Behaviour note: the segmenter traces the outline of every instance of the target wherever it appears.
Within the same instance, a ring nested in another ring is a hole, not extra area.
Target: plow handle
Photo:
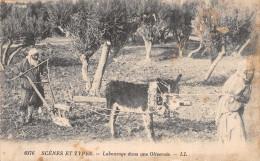
[[[53,106],[55,103],[55,99],[54,94],[52,88],[52,86],[50,78],[50,72],[49,65],[49,61],[47,61],[47,72],[48,70],[47,75],[48,80],[51,93],[52,99]]]
[[[35,91],[38,95],[42,101],[45,106],[46,106],[49,111],[49,113],[52,119],[53,123],[55,123],[57,125],[67,127],[72,127],[70,123],[69,124],[69,120],[60,116],[55,116],[54,114],[54,110],[53,112],[54,105],[51,107],[49,106],[39,91],[30,78],[26,75],[25,75]]]
[[[49,111],[53,111],[53,110],[47,103],[39,91],[30,78],[26,75],[25,76],[28,80],[32,86],[33,88],[40,98],[45,106],[46,106]]]
[[[38,66],[33,67],[22,73],[20,73],[22,74],[15,77],[8,81],[12,81],[20,77],[20,76],[25,75],[25,74],[33,69],[34,69],[38,67],[42,64],[49,60],[51,58],[49,58],[45,60],[37,65]]]

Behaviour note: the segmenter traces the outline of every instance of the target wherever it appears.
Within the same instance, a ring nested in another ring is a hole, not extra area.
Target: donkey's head
[[[180,80],[182,76],[182,74],[179,74],[175,80],[163,79],[157,78],[158,86],[158,92],[161,93],[179,93],[179,88],[178,83]]]
[[[178,83],[180,80],[182,76],[180,73],[177,78],[174,80],[165,80],[158,78],[156,83],[157,85],[157,89],[156,89],[158,96],[157,94],[155,102],[157,104],[153,107],[155,108],[154,111],[156,111],[157,114],[162,115],[166,113],[164,112],[169,112],[168,103],[168,97],[167,93],[179,93],[179,88]]]

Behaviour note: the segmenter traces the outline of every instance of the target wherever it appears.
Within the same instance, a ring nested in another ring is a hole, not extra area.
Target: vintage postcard
[[[259,54],[260,12],[260,3],[256,0],[245,1],[241,0],[54,0],[1,0],[1,26],[0,89],[1,102],[0,107],[1,124],[0,129],[0,161],[47,161],[70,160],[76,161],[113,160],[212,161],[228,160],[233,161],[245,160],[256,161],[260,159],[260,89],[260,58]]]

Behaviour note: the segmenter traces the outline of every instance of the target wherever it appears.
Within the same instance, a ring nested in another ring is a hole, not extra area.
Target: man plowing
[[[31,122],[32,120],[32,114],[34,110],[38,110],[40,113],[41,109],[40,107],[44,104],[40,98],[33,88],[32,86],[26,77],[25,78],[24,72],[26,72],[25,74],[34,82],[35,82],[37,88],[43,97],[44,97],[44,90],[40,83],[41,81],[40,75],[44,73],[43,71],[44,71],[43,65],[38,66],[40,62],[39,59],[39,53],[37,49],[33,48],[29,50],[28,55],[26,58],[24,58],[14,70],[14,72],[18,74],[20,76],[21,92],[21,101],[20,112],[20,116],[19,120],[22,124]]]

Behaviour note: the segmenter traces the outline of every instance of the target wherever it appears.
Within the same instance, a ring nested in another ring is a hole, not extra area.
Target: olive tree
[[[145,0],[138,6],[139,8],[139,13],[138,13],[140,16],[141,24],[137,30],[137,33],[141,36],[143,40],[145,45],[146,55],[145,61],[150,61],[150,56],[153,42],[154,42],[156,35],[156,29],[157,31],[159,21],[158,20],[158,15],[160,8],[160,4],[158,0]]]
[[[72,18],[71,14],[72,15],[75,11],[74,10],[75,8],[73,2],[70,0],[60,0],[55,3],[46,3],[48,15],[49,15],[50,26],[49,31],[51,34],[55,32],[59,33],[60,35],[67,36],[65,32],[65,29],[68,29],[70,24],[71,24]]]
[[[11,62],[14,56],[22,49],[31,45],[33,45],[36,43],[36,39],[42,37],[43,32],[48,25],[48,21],[45,18],[44,14],[43,14],[46,9],[42,3],[38,2],[39,3],[29,3],[26,8],[21,8],[11,5],[9,7],[7,15],[6,13],[2,18],[2,31],[5,42],[4,40],[1,47],[2,52],[1,56],[1,60],[2,68],[4,68],[4,66],[8,66]],[[10,50],[10,49],[12,45],[17,47],[14,48],[16,49]],[[0,2],[2,3],[1,5],[6,7],[9,5],[4,5],[4,2]],[[22,40],[22,43],[17,42]]]
[[[117,56],[119,51],[124,45],[127,40],[129,35],[137,29],[139,24],[138,19],[139,15],[135,13],[138,9],[138,0],[129,1],[125,0],[111,0],[107,1],[103,0],[96,0],[88,1],[80,0],[75,5],[75,12],[72,17],[72,22],[70,26],[70,30],[72,33],[74,38],[73,45],[77,52],[79,53],[82,64],[82,76],[86,83],[86,91],[91,95],[99,95],[99,91],[101,86],[102,78],[109,60],[112,60],[109,58]],[[88,69],[89,59],[96,53],[101,52],[99,63],[92,82],[88,74]]]
[[[183,53],[186,48],[187,41],[189,40],[189,37],[192,31],[191,22],[194,18],[193,16],[196,11],[196,4],[194,3],[184,2],[186,3],[178,4],[171,4],[171,6],[166,10],[164,11],[168,14],[163,14],[165,15],[160,18],[165,22],[166,22],[166,27],[173,36],[177,42],[178,45],[179,57],[183,57]]]
[[[217,65],[223,57],[232,53],[239,53],[236,55],[240,55],[245,48],[250,42],[249,38],[252,31],[252,22],[254,21],[255,17],[254,11],[251,9],[234,6],[230,5],[228,6],[224,3],[220,3],[215,9],[218,14],[218,22],[214,29],[210,31],[211,37],[208,37],[208,41],[210,42],[210,55],[212,64],[209,69],[204,78],[204,81],[207,81],[211,75],[213,71]]]
[[[1,60],[2,68],[4,68],[4,66],[8,65],[12,58],[14,54],[15,54],[20,51],[23,47],[27,46],[27,41],[25,44],[21,45],[19,45],[10,55],[9,51],[11,46],[14,42],[15,40],[19,40],[25,34],[24,31],[24,27],[23,27],[26,13],[24,10],[14,7],[12,7],[12,8],[8,15],[5,16],[2,20],[2,31],[4,38],[2,38],[6,41],[3,41],[1,51],[2,49]]]
[[[222,2],[212,1],[212,3],[204,5],[199,13],[196,17],[192,22],[193,34],[198,36],[200,43],[199,47],[188,54],[188,57],[191,57],[194,53],[198,52],[203,48],[205,49],[200,54],[203,56],[209,56],[211,60],[211,65],[208,70],[204,78],[204,81],[207,81],[210,77],[218,63],[221,61],[224,56],[236,53],[235,55],[240,55],[241,53],[250,42],[249,38],[252,30],[252,23],[255,18],[253,9],[250,9],[246,7],[239,7],[235,4],[226,4],[229,2]]]

